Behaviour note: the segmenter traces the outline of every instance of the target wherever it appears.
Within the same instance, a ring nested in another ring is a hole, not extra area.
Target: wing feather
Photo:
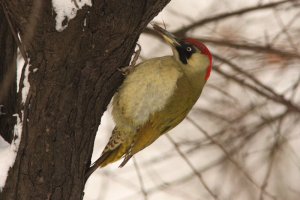
[[[134,154],[138,152],[148,146],[152,143],[159,137],[166,132],[170,130],[180,123],[186,116],[200,95],[201,89],[197,91],[190,87],[190,83],[188,79],[184,76],[182,76],[177,83],[178,86],[174,92],[173,96],[167,103],[164,108],[164,109],[157,111],[151,115],[150,119],[136,132],[137,136],[135,143],[132,148],[131,152]]]
[[[126,126],[131,125],[135,127],[139,127],[149,120],[150,115],[164,108],[166,104],[176,88],[176,83],[181,74],[177,67],[178,63],[171,57],[164,57],[161,59],[151,59],[136,67],[136,68],[132,73],[127,76],[118,93],[113,100],[113,109],[112,113],[115,121],[118,126],[122,125]]]

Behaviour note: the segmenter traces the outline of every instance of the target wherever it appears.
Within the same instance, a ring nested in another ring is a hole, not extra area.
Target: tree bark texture
[[[9,24],[6,20],[4,11],[0,6],[0,134],[6,141],[10,143],[13,138],[13,132],[14,124],[16,123],[16,119],[13,115],[16,111],[17,104],[16,83],[15,79],[16,77],[16,56],[17,46],[12,33],[11,33]]]
[[[87,6],[77,12],[77,16],[68,23],[68,27],[62,32],[55,31],[55,13],[52,7],[51,0],[26,0],[22,1],[16,0],[0,1],[4,5],[14,26],[14,31],[20,34],[23,48],[29,59],[29,77],[30,89],[26,101],[22,105],[20,91],[18,95],[18,113],[24,117],[21,142],[15,163],[10,171],[6,184],[0,196],[0,200],[39,200],[43,199],[60,200],[73,200],[82,199],[85,182],[85,173],[90,165],[90,161],[93,149],[95,135],[102,115],[116,90],[121,83],[123,78],[117,68],[128,65],[139,35],[152,18],[167,4],[170,0],[94,0],[91,8]]]

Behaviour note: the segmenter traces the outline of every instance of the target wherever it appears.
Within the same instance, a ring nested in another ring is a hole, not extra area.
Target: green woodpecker
[[[171,47],[173,52],[173,56],[167,56],[150,59],[138,64],[126,77],[118,92],[114,95],[112,106],[112,116],[116,124],[109,141],[104,150],[101,157],[93,164],[102,167],[118,160],[124,156],[124,159],[120,166],[124,166],[131,157],[135,154],[151,144],[162,135],[176,126],[184,119],[199,97],[204,86],[210,75],[212,67],[212,57],[210,52],[204,44],[194,39],[190,38],[180,40],[170,33],[158,26],[154,24],[153,27],[164,39]]]

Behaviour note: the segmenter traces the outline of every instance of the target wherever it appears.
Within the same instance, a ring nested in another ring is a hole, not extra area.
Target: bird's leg
[[[117,69],[121,72],[123,72],[121,73],[125,76],[127,75],[135,68],[137,60],[138,60],[141,50],[141,46],[137,43],[138,49],[134,52],[134,56],[129,66],[124,67],[120,68]]]

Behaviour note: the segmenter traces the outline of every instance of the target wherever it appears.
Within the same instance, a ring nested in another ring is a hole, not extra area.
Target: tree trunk
[[[21,199],[25,200],[46,199],[57,200],[68,199],[73,200],[82,199],[85,182],[85,173],[89,167],[96,133],[102,115],[116,90],[121,83],[123,77],[117,68],[128,65],[131,56],[140,33],[154,16],[167,4],[170,0],[122,0],[95,0],[91,8],[87,6],[77,12],[77,16],[68,22],[68,27],[62,32],[55,31],[55,13],[50,0],[27,0],[23,1],[13,0],[2,0],[3,7],[8,11],[10,20],[14,23],[14,31],[19,33],[22,41],[22,45],[29,59],[29,78],[30,88],[25,103],[21,103],[21,93],[18,94],[17,112],[23,119],[23,124],[21,140],[15,163],[10,171],[6,184],[0,196],[1,200]],[[23,83],[24,75],[19,83]]]
[[[7,142],[11,143],[13,138],[13,128],[16,121],[16,117],[12,115],[16,112],[17,103],[16,84],[16,80],[15,82],[16,74],[16,56],[17,46],[12,33],[10,31],[9,24],[6,20],[4,10],[0,8],[0,134]]]

